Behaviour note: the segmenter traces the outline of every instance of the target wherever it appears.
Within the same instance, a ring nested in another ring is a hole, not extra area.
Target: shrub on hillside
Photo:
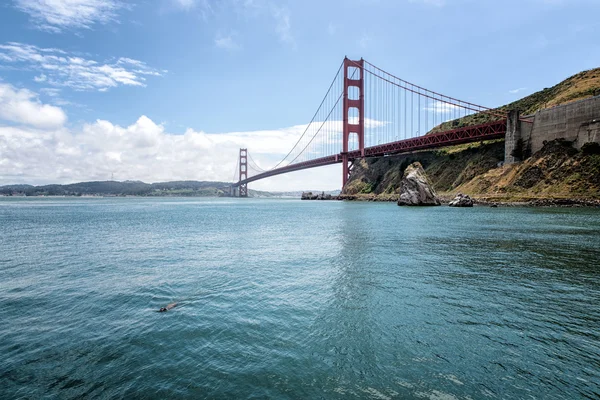
[[[589,143],[585,143],[582,147],[581,150],[584,155],[596,155],[600,154],[600,144],[596,142],[587,142]]]

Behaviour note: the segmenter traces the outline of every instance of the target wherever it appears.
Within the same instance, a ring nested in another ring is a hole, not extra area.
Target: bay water
[[[402,208],[390,203],[249,199],[121,198],[0,198],[0,398],[121,398],[162,399],[166,398],[387,399],[600,399],[600,208]],[[162,314],[157,309],[175,301],[178,306]]]

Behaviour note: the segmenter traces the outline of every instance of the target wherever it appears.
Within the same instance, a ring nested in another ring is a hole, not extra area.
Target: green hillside
[[[495,109],[494,111],[506,112],[510,110],[516,109],[520,110],[522,115],[530,115],[542,109],[583,99],[595,96],[600,94],[600,68],[596,68],[591,70],[581,72],[568,78],[554,86],[537,92],[516,101]],[[472,125],[481,124],[499,119],[492,115],[484,113],[479,113],[443,123],[432,129],[429,133],[435,133]]]

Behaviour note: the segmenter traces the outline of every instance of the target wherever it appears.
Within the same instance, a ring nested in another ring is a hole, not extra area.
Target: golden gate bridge
[[[253,160],[247,148],[240,149],[232,190],[241,197],[248,197],[248,183],[280,174],[339,163],[342,164],[342,188],[346,184],[354,160],[365,157],[384,156],[478,141],[503,138],[507,130],[507,113],[441,94],[411,83],[397,77],[363,59],[355,61],[345,57],[312,119],[287,155],[270,169],[263,169]],[[475,114],[473,119],[486,122],[461,127],[460,118]]]

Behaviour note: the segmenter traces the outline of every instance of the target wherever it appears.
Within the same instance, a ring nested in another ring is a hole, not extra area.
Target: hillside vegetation
[[[228,196],[230,183],[220,182],[180,181],[148,184],[140,181],[93,181],[62,185],[57,184],[40,186],[22,185],[9,185],[0,187],[0,194],[7,195],[46,196],[80,196],[85,195],[108,196],[190,196],[201,197]]]
[[[567,198],[588,199],[600,199],[600,145],[593,143],[587,144],[579,151],[573,148],[570,142],[559,140],[555,140],[547,143],[542,149],[523,162],[500,168],[492,169],[458,185],[455,190],[459,192],[470,193],[482,199],[489,200],[526,200],[540,198],[563,199]]]
[[[544,148],[522,163],[498,167],[504,156],[504,141],[484,142],[464,147],[422,152],[406,155],[365,159],[358,161],[355,165],[342,197],[388,201],[397,199],[399,186],[405,167],[416,161],[421,162],[436,191],[444,198],[448,199],[460,192],[480,200],[495,201],[526,201],[538,199],[600,199],[600,145],[594,144],[587,145],[580,151],[573,148],[569,142],[559,140],[548,142]]]
[[[478,143],[467,146],[431,151],[424,151],[410,154],[388,157],[381,157],[362,159],[356,162],[352,170],[350,178],[342,194],[368,198],[375,198],[379,200],[393,200],[397,198],[399,185],[406,167],[416,161],[421,163],[436,190],[441,193],[448,192],[497,166],[504,158],[504,140],[487,143]]]
[[[590,70],[581,72],[572,76],[552,87],[544,89],[516,101],[495,109],[493,111],[507,112],[510,110],[517,109],[521,111],[521,115],[530,115],[542,109],[583,99],[595,96],[600,94],[600,68]],[[435,133],[472,125],[481,124],[499,119],[492,115],[484,113],[479,113],[443,123],[432,129],[429,133]]]

